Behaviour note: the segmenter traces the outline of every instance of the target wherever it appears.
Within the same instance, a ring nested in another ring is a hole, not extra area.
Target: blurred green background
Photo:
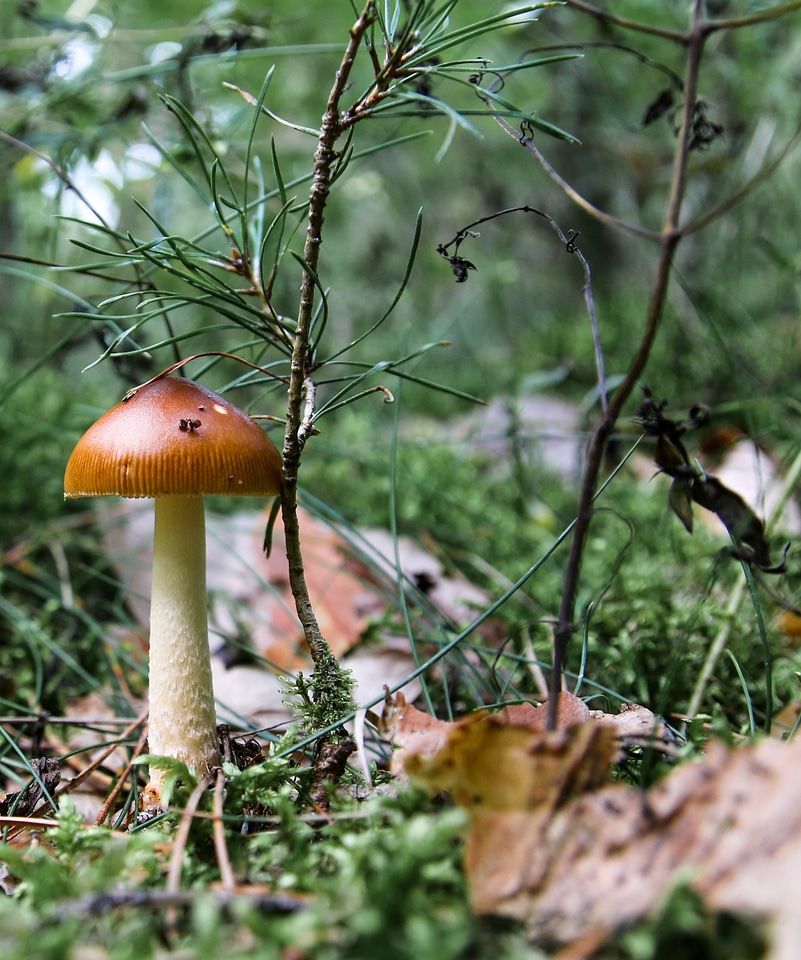
[[[195,0],[0,1],[0,372],[0,467],[3,477],[0,541],[7,549],[75,505],[62,505],[60,480],[71,447],[92,419],[126,391],[173,361],[173,348],[155,346],[168,334],[158,317],[134,333],[145,353],[91,365],[125,325],[136,300],[110,301],[122,288],[104,259],[74,242],[108,247],[108,239],[86,225],[93,215],[53,168],[62,169],[122,239],[153,240],[158,234],[140,204],[171,231],[232,254],[212,212],[154,146],[154,140],[192,170],[186,135],[159,95],[177,97],[191,111],[234,177],[242,171],[254,111],[232,86],[257,96],[268,70],[275,68],[266,105],[294,125],[317,126],[355,11],[343,0],[199,3]],[[331,354],[366,332],[391,304],[405,271],[419,208],[423,219],[419,250],[406,291],[390,320],[348,356],[373,364],[401,356],[426,343],[449,341],[404,366],[410,374],[486,400],[499,397],[510,410],[540,388],[570,403],[590,424],[596,377],[580,268],[541,220],[518,214],[486,224],[461,250],[478,269],[460,286],[435,250],[469,222],[503,208],[529,203],[575,232],[591,268],[607,374],[612,382],[627,369],[641,328],[655,271],[656,244],[598,223],[572,203],[525,149],[488,117],[471,117],[472,131],[434,113],[405,117],[400,110],[357,126],[353,149],[366,152],[336,185],[327,211],[320,277],[328,294],[329,320],[320,351]],[[456,560],[471,553],[512,579],[541,553],[572,515],[574,493],[520,436],[504,472],[491,454],[472,449],[454,422],[477,408],[459,396],[376,375],[398,398],[394,409],[373,396],[326,419],[306,452],[300,483],[352,524],[388,524],[394,515],[400,530],[429,536]],[[696,401],[712,406],[714,426],[736,427],[772,447],[782,464],[798,451],[799,154],[791,149],[772,175],[680,247],[669,306],[647,374],[649,384],[678,414]],[[504,77],[503,97],[577,137],[576,143],[537,134],[537,143],[560,174],[593,204],[643,229],[660,230],[676,137],[671,110],[646,126],[645,115],[682,71],[681,45],[645,33],[634,37],[563,7],[552,7],[536,19],[473,41],[463,55],[486,60],[488,68],[572,52],[576,57]],[[716,35],[709,42],[700,91],[714,139],[692,155],[685,222],[726,203],[790,144],[798,123],[801,34],[793,17]],[[672,606],[666,620],[680,619],[683,600],[670,590],[688,542],[667,509],[663,486],[647,501],[640,481],[621,481],[613,505],[631,519],[647,546],[619,602],[640,594]],[[273,145],[290,198],[306,199],[314,137],[264,116],[253,147],[271,184]],[[600,523],[597,566],[590,552],[584,601],[605,595],[623,549]],[[614,13],[670,28],[684,28],[684,6],[620,0]],[[545,633],[559,591],[559,558],[529,589],[539,605],[534,621]],[[287,259],[277,278],[272,305],[290,319],[296,312],[301,269]],[[482,107],[469,84],[434,78],[429,93],[467,112]],[[283,416],[283,393],[263,388],[236,391],[235,400],[254,412]],[[211,309],[178,307],[170,316],[177,333],[216,323]],[[239,349],[242,335],[212,330],[179,349]],[[500,10],[501,6],[462,0],[452,13],[455,26]],[[225,387],[235,373],[219,364],[204,377],[211,387]],[[749,13],[747,2],[717,2],[717,15]],[[427,134],[386,151],[368,152],[391,138]],[[369,59],[358,59],[354,89],[369,78]],[[706,565],[687,574],[704,597]],[[284,240],[300,251],[303,231]],[[616,612],[602,635],[620,630]],[[106,323],[74,315],[101,312]],[[702,565],[716,548],[701,544]],[[268,218],[281,208],[277,198],[267,205]],[[648,677],[665,673],[659,661]]]

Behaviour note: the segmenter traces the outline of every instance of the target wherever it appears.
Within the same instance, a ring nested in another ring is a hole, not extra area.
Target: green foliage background
[[[142,670],[132,650],[97,652],[108,625],[125,617],[124,599],[84,520],[86,505],[61,503],[62,466],[85,426],[129,388],[174,360],[170,336],[158,317],[132,334],[141,351],[87,367],[128,324],[134,301],[113,301],[122,269],[84,245],[114,247],[87,210],[44,157],[84,189],[130,246],[159,237],[153,220],[230,258],[229,240],[178,167],[201,176],[185,130],[160,97],[178,98],[240,186],[254,110],[232,87],[258,95],[268,69],[275,68],[266,103],[275,114],[301,126],[317,127],[355,10],[348,2],[92,0],[28,5],[0,0],[0,390],[1,550],[0,701],[5,712],[62,711],[72,696],[94,688],[116,698],[119,672]],[[325,418],[306,450],[301,480],[310,508],[318,501],[348,526],[380,525],[434,541],[446,561],[497,594],[543,556],[574,516],[575,494],[518,435],[519,463],[501,465],[458,439],[453,422],[476,408],[461,395],[514,402],[542,383],[592,416],[596,376],[580,270],[544,226],[520,215],[488,223],[463,249],[478,269],[460,286],[435,250],[468,222],[503,208],[531,203],[574,231],[591,266],[608,377],[625,372],[646,311],[657,247],[647,239],[605,227],[571,203],[526,151],[487,117],[469,116],[470,129],[432,111],[413,117],[398,110],[358,126],[354,148],[364,153],[336,184],[327,213],[320,274],[330,312],[322,348],[331,353],[366,333],[392,302],[407,268],[418,210],[423,210],[420,243],[409,282],[390,320],[346,357],[369,366],[445,340],[403,365],[405,373],[449,388],[439,393],[381,370],[364,383],[392,389],[396,406],[383,405],[378,394]],[[732,660],[720,660],[704,708],[738,731],[797,698],[798,651],[771,627],[775,701],[765,702],[765,653],[748,606],[729,624],[723,608],[740,569],[716,561],[722,543],[701,529],[690,539],[669,511],[663,479],[648,484],[624,471],[604,493],[585,560],[579,606],[587,628],[569,663],[577,690],[612,708],[623,698],[681,714],[710,642],[727,625]],[[712,427],[739,428],[771,449],[785,468],[799,454],[799,153],[791,149],[772,174],[680,247],[670,305],[648,371],[648,384],[679,413],[698,401],[712,407]],[[682,68],[682,49],[655,36],[641,35],[634,54],[625,36],[563,7],[542,10],[537,22],[476,39],[465,53],[497,67],[530,58],[576,56],[506,76],[503,97],[577,137],[577,142],[537,136],[553,166],[590,202],[648,230],[659,230],[675,143],[670,111],[646,127],[644,115]],[[711,41],[700,87],[709,117],[725,132],[691,157],[688,221],[727,201],[797,136],[801,34],[795,13],[785,20],[722,34]],[[500,653],[475,643],[431,695],[443,713],[532,692],[531,656],[546,666],[564,559],[557,550],[503,609],[505,641]],[[299,211],[308,192],[312,136],[263,117],[252,148],[270,185],[275,151],[287,192]],[[252,411],[284,416],[285,393],[220,362],[192,372]],[[170,312],[175,337],[208,328],[180,350],[223,349],[277,361],[219,324],[214,309],[183,306]],[[408,871],[382,833],[338,865],[405,882]],[[447,929],[452,957],[463,955],[462,913],[449,903],[408,934],[417,957],[436,923]],[[620,0],[617,15],[683,29],[685,6]],[[276,281],[272,303],[292,319],[301,269],[287,257]],[[434,77],[429,93],[467,112],[481,107],[468,83]],[[418,619],[411,624],[415,642],[440,645],[453,637],[457,625]],[[458,897],[448,828],[436,838],[442,884]],[[481,0],[460,0],[453,21],[467,25],[490,12]],[[372,913],[354,872],[355,914],[380,926],[386,903]],[[796,546],[778,591],[794,602],[798,591]],[[65,605],[60,557],[66,549],[79,610]],[[9,747],[1,758],[9,780],[25,780],[25,766]],[[374,932],[343,923],[343,930],[368,957]],[[14,948],[21,957],[33,941],[37,921],[28,916]],[[625,454],[638,432],[627,420],[614,450]],[[745,15],[751,3],[716,2],[718,15]],[[300,250],[303,235],[290,225],[281,242]],[[371,65],[362,57],[353,86],[368,82]],[[59,956],[66,940],[55,937],[40,955]],[[218,918],[204,926],[200,905],[195,924],[219,937]],[[340,388],[333,382],[319,390],[323,404]],[[11,939],[6,914],[0,912],[0,937]],[[268,218],[280,211],[280,196],[265,204]],[[267,875],[275,849],[256,862]],[[413,138],[389,150],[377,147],[402,136]],[[403,850],[419,850],[415,836],[402,838]],[[402,829],[426,831],[413,817]],[[300,857],[298,870],[320,867]]]
[[[409,283],[390,321],[343,359],[369,364],[397,359],[420,345],[445,342],[404,365],[404,372],[448,386],[444,394],[377,372],[365,386],[388,381],[399,413],[371,398],[322,422],[322,434],[308,447],[302,483],[349,524],[395,524],[398,531],[431,536],[458,564],[471,554],[513,580],[572,518],[573,497],[523,448],[523,461],[505,475],[450,435],[449,420],[471,409],[458,392],[481,398],[524,396],[538,377],[588,410],[596,377],[578,270],[546,231],[518,215],[488,224],[463,248],[479,269],[458,286],[434,250],[467,222],[502,208],[528,202],[580,233],[581,248],[591,265],[608,377],[625,371],[647,301],[655,247],[646,239],[600,225],[572,204],[525,152],[487,117],[469,116],[461,126],[434,112],[412,117],[398,109],[358,127],[354,148],[364,154],[335,186],[326,220],[320,280],[327,289],[328,325],[322,345],[329,353],[362,336],[393,300],[406,268],[418,209],[423,209],[420,245]],[[220,2],[212,5],[98,2],[69,7],[55,2],[31,7],[2,3],[0,246],[4,303],[1,453],[6,493],[0,528],[5,544],[36,535],[43,522],[84,507],[59,503],[61,468],[84,425],[128,388],[175,358],[159,318],[140,328],[117,356],[81,373],[128,324],[134,301],[112,299],[121,288],[112,261],[96,255],[92,270],[64,271],[93,260],[81,244],[101,247],[110,238],[83,222],[95,218],[44,158],[48,158],[109,215],[111,226],[143,243],[158,238],[152,218],[230,258],[230,243],[187,179],[200,175],[185,132],[162,96],[181,99],[234,179],[242,173],[253,109],[232,87],[257,94],[267,70],[275,68],[266,103],[275,114],[312,129],[317,124],[354,10],[347,4]],[[701,401],[713,409],[713,425],[730,424],[773,447],[785,464],[798,452],[798,264],[794,241],[799,160],[791,150],[771,177],[681,247],[670,308],[649,369],[649,383],[676,411]],[[647,229],[657,229],[675,143],[670,112],[644,127],[645,113],[682,69],[680,47],[643,34],[635,51],[589,18],[556,7],[541,11],[538,21],[477,40],[469,51],[492,67],[550,56],[556,63],[506,75],[502,95],[576,136],[580,143],[542,137],[541,147],[559,172],[593,203]],[[637,533],[630,554],[616,566],[601,523],[587,561],[584,605],[598,606],[588,638],[597,682],[655,703],[673,643],[645,669],[620,670],[629,642],[639,651],[708,595],[711,544],[687,541],[664,505],[664,487],[621,478],[607,492],[607,508],[629,518]],[[724,202],[788,144],[795,135],[797,35],[778,22],[724,34],[712,44],[701,80],[705,110],[724,133],[692,156],[688,220]],[[263,117],[252,148],[269,186],[273,150],[289,195],[304,203],[313,137]],[[170,315],[174,337],[196,336],[178,349],[250,349],[220,326],[213,308],[178,306]],[[558,553],[526,589],[539,611],[523,625],[535,631],[544,662],[561,563]],[[427,92],[470,114],[479,106],[468,82],[434,76]],[[236,391],[239,402],[281,417],[283,394],[263,384]],[[295,264],[278,272],[272,303],[291,318],[300,273]],[[677,554],[689,553],[691,586],[678,602],[671,575]],[[615,605],[633,603],[641,592],[645,606],[622,637]],[[685,626],[686,664],[698,663],[707,641]],[[212,387],[231,385],[234,369],[222,363],[205,370]],[[483,4],[462,0],[453,16],[465,24],[486,12]],[[617,13],[649,21],[648,4],[627,1]],[[751,625],[743,625],[743,656],[758,675],[761,653],[748,654]],[[683,13],[661,11],[659,24],[680,26]],[[423,134],[391,149],[370,152],[387,140]],[[686,667],[664,707],[692,680]],[[369,62],[360,59],[354,87],[369,76]],[[299,245],[290,222],[280,244]],[[321,385],[321,404],[340,388]],[[681,608],[666,615],[658,596]],[[269,217],[281,208],[277,198],[266,204]],[[333,379],[355,368],[333,366]]]
[[[128,324],[134,301],[109,299],[123,290],[103,256],[86,272],[63,272],[93,259],[78,243],[103,246],[104,234],[75,220],[95,220],[44,156],[87,192],[121,230],[142,242],[158,237],[152,218],[228,257],[231,245],[186,179],[153,149],[156,142],[191,176],[200,175],[184,129],[160,97],[178,97],[191,112],[233,178],[242,173],[253,110],[232,87],[257,94],[267,70],[275,68],[266,103],[275,114],[312,129],[317,124],[354,10],[347,4],[224,2],[209,5],[99,2],[80,5],[84,22],[68,4],[0,5],[3,122],[0,247],[10,255],[0,265],[5,307],[3,324],[2,458],[7,490],[0,528],[5,543],[36,535],[44,521],[84,507],[60,504],[62,466],[84,425],[122,393],[175,359],[159,318],[133,333],[142,351],[86,368]],[[363,335],[392,301],[407,265],[417,210],[422,209],[421,238],[412,276],[390,321],[343,358],[372,365],[445,340],[403,366],[406,372],[478,398],[525,396],[532,381],[552,379],[560,395],[586,405],[596,384],[592,347],[576,266],[547,232],[520,215],[489,223],[463,248],[479,269],[458,286],[434,250],[467,222],[499,209],[525,203],[536,205],[579,234],[591,267],[609,379],[625,371],[647,301],[655,247],[647,240],[602,226],[574,206],[523,150],[484,116],[454,125],[443,115],[406,116],[398,109],[358,127],[354,148],[365,153],[335,186],[327,214],[321,271],[330,313],[323,346],[330,352]],[[554,533],[572,520],[573,498],[523,447],[523,461],[506,475],[449,434],[448,420],[472,409],[456,392],[437,393],[379,372],[364,385],[385,382],[397,394],[396,410],[370,398],[321,423],[322,434],[307,448],[302,483],[349,524],[395,524],[398,531],[433,537],[458,564],[471,554],[513,579],[550,546]],[[796,194],[799,159],[790,151],[771,178],[681,247],[671,305],[647,375],[656,393],[669,398],[671,412],[699,401],[711,405],[715,424],[731,425],[772,446],[786,463],[798,452]],[[578,137],[580,143],[541,137],[541,147],[560,173],[593,203],[649,230],[658,228],[675,140],[670,112],[644,127],[645,113],[682,69],[681,48],[643,34],[635,51],[592,20],[556,7],[542,11],[537,22],[481,38],[467,52],[496,66],[552,56],[556,63],[505,76],[503,96]],[[636,545],[616,567],[601,522],[585,573],[585,607],[603,597],[588,637],[596,682],[668,708],[686,686],[707,642],[691,625],[677,626],[688,654],[670,696],[656,695],[676,646],[657,637],[707,597],[711,545],[688,542],[666,510],[662,485],[619,479],[606,494],[608,507],[631,519]],[[688,220],[725,201],[790,141],[795,132],[794,76],[799,40],[779,22],[723,34],[708,54],[700,90],[708,113],[724,134],[692,157]],[[269,186],[273,149],[289,196],[304,202],[313,137],[264,117],[252,145]],[[512,614],[510,631],[534,629],[544,662],[561,563],[558,553],[525,589],[539,612]],[[178,349],[249,349],[219,325],[213,309],[177,307],[170,316],[175,337],[207,330]],[[469,84],[434,76],[429,93],[469,113],[479,106]],[[281,417],[283,393],[264,386],[236,390],[238,402]],[[291,318],[300,274],[296,265],[279,271],[272,303]],[[678,601],[671,575],[675,555],[689,552],[691,585]],[[651,631],[657,656],[650,666],[621,669],[628,647],[648,651]],[[616,604],[630,605],[642,592],[644,607],[621,637]],[[464,25],[487,12],[482,4],[462,0],[453,16]],[[234,369],[222,363],[205,372],[214,387],[231,385]],[[761,659],[744,624],[742,655],[758,675]],[[649,20],[648,4],[629,2],[617,14]],[[386,140],[421,134],[395,148],[369,153]],[[659,24],[681,26],[683,13],[661,11]],[[361,58],[354,87],[369,76],[369,62]],[[334,383],[320,388],[321,404],[340,388]],[[280,243],[300,244],[290,228]],[[680,609],[666,614],[659,596]]]

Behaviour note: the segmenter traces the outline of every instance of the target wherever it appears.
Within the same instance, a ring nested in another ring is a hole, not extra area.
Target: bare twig
[[[223,799],[225,779],[222,769],[218,769],[213,801],[213,834],[215,851],[220,872],[222,887],[224,891],[230,892],[234,890],[236,886],[235,878],[225,837],[225,827],[223,817]]]
[[[206,357],[217,357],[231,359],[260,372],[266,376],[281,383],[287,383],[287,378],[278,375],[266,368],[235,354],[217,350],[213,351],[206,351],[188,356],[175,362],[162,370],[147,381],[131,388],[126,396],[130,396],[137,391],[180,370],[189,363],[195,360]]]
[[[801,135],[801,125],[795,131],[788,141],[775,158],[764,166],[738,190],[725,200],[681,228],[682,237],[698,231],[719,218],[743,200],[773,174],[790,153],[797,145]]]
[[[31,716],[0,716],[0,724],[19,725],[37,724],[74,726],[86,729],[96,727],[102,728],[114,726],[128,726],[131,722],[130,717],[117,718],[81,719],[65,716],[51,716],[46,714]],[[137,725],[144,722],[146,715],[141,719],[136,721]]]
[[[585,280],[583,291],[590,319],[593,339],[600,402],[602,410],[605,414],[608,404],[608,397],[603,356],[592,288],[590,266],[577,244],[578,232],[570,230],[566,235],[556,220],[540,209],[527,205],[508,208],[478,219],[463,227],[449,243],[438,245],[437,252],[448,260],[458,281],[464,281],[467,276],[467,271],[476,267],[470,262],[459,255],[459,247],[472,233],[473,227],[515,212],[532,213],[546,220],[556,233],[568,254],[576,257],[582,265]],[[453,247],[453,254],[448,252]]]
[[[36,817],[10,816],[0,816],[0,827],[15,826],[25,829],[59,827],[60,820],[55,819]]]
[[[793,1],[770,8],[765,8],[758,10],[753,13],[737,17],[714,19],[709,21],[706,26],[707,32],[711,32],[736,29],[751,26],[780,18],[790,13],[801,10],[801,0],[791,0]]]
[[[105,821],[118,796],[131,773],[135,764],[134,762],[144,749],[147,739],[147,727],[141,731],[139,740],[134,749],[127,765],[118,778],[116,783],[103,804],[94,822],[94,826],[101,826]]]
[[[616,391],[590,442],[563,586],[554,644],[554,658],[550,684],[549,726],[555,729],[558,702],[567,650],[574,628],[575,607],[582,557],[592,518],[592,505],[602,465],[605,448],[624,405],[639,381],[651,351],[667,299],[674,252],[681,238],[679,220],[685,193],[692,124],[697,97],[699,72],[706,38],[704,0],[694,0],[691,26],[686,35],[686,57],[681,124],[675,155],[671,185],[664,224],[661,235],[657,270],[644,328],[638,349],[629,367],[625,378]]]
[[[586,14],[598,20],[629,30],[661,38],[685,46],[689,45],[691,33],[664,28],[618,16],[594,4],[581,0],[564,0],[567,6]],[[707,36],[713,33],[752,26],[780,18],[801,9],[801,0],[793,0],[773,7],[760,9],[752,13],[737,17],[727,17],[705,20],[701,25],[702,32]]]
[[[90,765],[83,770],[74,778],[59,785],[52,796],[56,797],[71,793],[93,775],[119,747],[119,742],[114,742],[106,747],[106,749],[93,760]],[[121,732],[119,740],[126,740],[137,728],[143,724],[147,716],[147,710],[132,721],[128,720],[128,726]]]
[[[529,135],[514,127],[503,117],[493,111],[493,118],[508,134],[516,139],[533,154],[542,167],[566,195],[591,216],[603,223],[649,240],[659,240],[660,234],[616,217],[597,207],[575,190],[553,167],[544,156]],[[478,94],[491,110],[494,109],[490,100]]]
[[[284,894],[267,891],[262,887],[240,887],[237,891],[203,890],[171,891],[155,889],[106,891],[56,905],[53,909],[54,919],[76,920],[87,919],[104,915],[113,910],[133,909],[138,910],[145,908],[174,910],[191,906],[196,903],[199,897],[210,898],[224,910],[238,903],[249,903],[262,915],[287,915],[306,908],[306,903],[300,899]]]
[[[180,823],[173,842],[168,871],[166,890],[167,894],[176,894],[180,889],[180,884],[185,852],[193,820],[204,793],[216,778],[216,771],[212,771],[197,784],[190,797],[183,811]],[[167,924],[170,931],[174,931],[178,921],[177,909],[175,904],[171,904],[167,912]]]
[[[66,171],[45,154],[26,143],[7,133],[0,131],[0,139],[12,146],[37,158],[50,167],[66,189],[72,191],[104,228],[112,234],[113,230],[98,210],[78,187]]]
[[[584,0],[565,0],[567,6],[586,14],[594,18],[623,28],[668,40],[682,45],[686,44],[686,36],[683,32],[655,26],[626,18],[620,17]]]
[[[297,483],[301,454],[313,424],[315,394],[311,379],[312,366],[311,331],[314,314],[314,300],[325,210],[330,190],[333,168],[337,158],[335,146],[344,129],[340,111],[340,105],[358,49],[373,18],[373,1],[369,0],[350,32],[350,37],[327,102],[314,159],[312,184],[310,192],[307,228],[303,256],[304,268],[302,276],[297,324],[292,349],[286,425],[283,448],[283,475],[282,508],[290,583],[298,615],[315,665],[314,688],[318,697],[327,689],[342,691],[348,689],[347,680],[321,631],[312,606],[305,577],[297,510]]]

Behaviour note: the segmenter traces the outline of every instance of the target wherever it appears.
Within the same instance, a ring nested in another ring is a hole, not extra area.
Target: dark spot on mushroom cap
[[[164,377],[129,391],[124,401],[116,405],[90,428],[74,449],[65,473],[65,495],[69,497],[114,495],[132,497],[227,493],[242,496],[274,496],[281,491],[281,457],[273,442],[250,417],[219,395],[185,378]],[[210,416],[201,421],[185,414],[210,406],[225,416]]]

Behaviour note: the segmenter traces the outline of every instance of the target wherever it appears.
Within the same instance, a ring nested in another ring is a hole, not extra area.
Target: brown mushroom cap
[[[66,497],[118,495],[133,498],[179,495],[218,494],[267,497],[281,492],[281,458],[274,444],[256,423],[227,400],[196,382],[168,376],[135,389],[91,426],[75,447],[66,469],[64,484]]]

